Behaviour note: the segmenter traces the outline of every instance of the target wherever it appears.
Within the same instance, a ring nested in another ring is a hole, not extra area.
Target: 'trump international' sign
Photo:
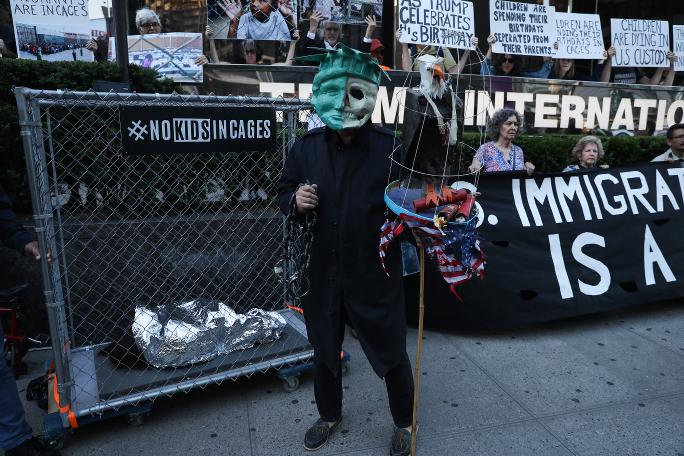
[[[217,153],[239,151],[258,151],[271,149],[276,144],[276,118],[274,109],[258,107],[169,107],[128,106],[120,108],[120,116],[123,150],[124,154],[138,154],[143,155],[181,153]]]
[[[449,312],[469,312],[452,308],[472,308],[471,312],[486,316],[496,315],[500,321],[515,322],[551,319],[684,296],[684,212],[684,168],[677,164],[648,164],[590,172],[542,174],[531,177],[509,173],[491,173],[480,176],[478,190],[483,194],[477,199],[482,209],[480,234],[488,263],[484,282],[473,280],[457,290],[467,305],[455,301],[441,277],[435,273],[429,274],[426,290],[431,290],[425,298],[430,305],[439,307],[442,320],[448,321]]]

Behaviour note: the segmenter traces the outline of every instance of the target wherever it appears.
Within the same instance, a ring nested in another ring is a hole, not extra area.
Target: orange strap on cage
[[[69,404],[61,407],[61,403],[57,384],[58,384],[56,373],[48,373],[49,377],[53,379],[53,395],[57,403],[59,410],[60,414],[66,414],[69,422],[72,429],[77,429],[79,426],[76,417],[74,413],[71,409]]]

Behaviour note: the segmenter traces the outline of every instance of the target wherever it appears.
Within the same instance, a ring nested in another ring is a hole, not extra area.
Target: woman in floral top
[[[535,168],[533,164],[524,160],[523,150],[512,142],[516,137],[522,124],[522,116],[516,111],[512,109],[503,109],[494,113],[487,125],[486,132],[491,141],[480,146],[469,168],[470,172],[474,173],[479,171],[488,172],[526,170],[531,176]]]

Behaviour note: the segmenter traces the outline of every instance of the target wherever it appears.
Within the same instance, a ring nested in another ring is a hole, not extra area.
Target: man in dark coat
[[[342,393],[340,352],[347,318],[355,329],[362,347],[376,374],[386,380],[391,413],[396,427],[391,448],[391,455],[408,455],[412,416],[413,380],[406,350],[406,328],[402,283],[401,254],[398,248],[388,253],[386,259],[390,275],[385,274],[379,261],[378,248],[381,227],[385,219],[384,190],[392,173],[390,155],[399,144],[390,130],[373,126],[370,121],[381,73],[376,61],[359,52],[341,45],[320,59],[321,64],[313,85],[313,105],[326,126],[306,133],[291,149],[279,187],[279,204],[284,213],[288,212],[291,199],[295,194],[297,213],[301,216],[312,210],[318,212],[309,267],[311,288],[302,303],[309,340],[314,348],[314,391],[320,418],[305,434],[305,449],[312,450],[322,447],[341,419]]]
[[[25,420],[24,411],[19,398],[15,381],[13,375],[5,362],[4,358],[0,358],[0,446],[5,452],[5,456],[59,456],[60,452],[45,447],[38,439],[32,437],[32,430]],[[12,210],[10,199],[0,185],[0,243],[38,260],[40,256],[38,244],[33,235],[22,227]],[[2,325],[0,325],[0,353],[5,354],[3,345],[4,339]],[[47,260],[51,260],[50,253]]]

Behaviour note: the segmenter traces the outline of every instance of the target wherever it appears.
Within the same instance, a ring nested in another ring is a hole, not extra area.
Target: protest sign
[[[84,48],[86,43],[91,37],[91,24],[89,16],[88,0],[74,0],[66,3],[47,0],[10,0],[18,56],[25,59],[54,61],[67,60],[78,60],[93,61],[93,54]]]
[[[494,52],[504,54],[515,54],[541,56],[553,56],[555,52],[553,45],[557,35],[554,17],[555,7],[500,0],[490,0],[490,33],[496,37],[496,41],[492,47]]]
[[[291,41],[293,32],[296,28],[296,0],[265,0],[262,7],[258,8],[255,2],[247,0],[207,0],[207,14],[208,24],[212,31],[212,37],[216,39],[241,39]]]
[[[617,67],[667,67],[669,64],[666,56],[670,49],[669,42],[669,25],[667,21],[632,19],[613,19],[611,21],[611,45],[616,49],[616,53],[612,60],[612,66]]]
[[[417,43],[438,46],[473,50],[475,48],[472,42],[474,35],[474,15],[472,2],[457,0],[399,0],[399,27],[402,33],[401,41],[407,43]]]
[[[172,79],[176,82],[199,83],[203,82],[203,72],[202,67],[195,64],[196,59],[202,55],[202,35],[198,33],[165,33],[161,34],[134,35],[128,36],[128,45],[129,63],[156,70],[160,77],[166,77]],[[113,48],[111,56],[116,54]]]
[[[675,64],[675,71],[684,71],[684,25],[673,25],[673,51],[676,57]]]
[[[579,59],[603,59],[603,54],[605,50],[603,41],[601,24],[599,15],[593,14],[561,13],[557,12],[555,15],[555,20],[557,32],[557,41],[559,45],[555,55],[556,58]]]

